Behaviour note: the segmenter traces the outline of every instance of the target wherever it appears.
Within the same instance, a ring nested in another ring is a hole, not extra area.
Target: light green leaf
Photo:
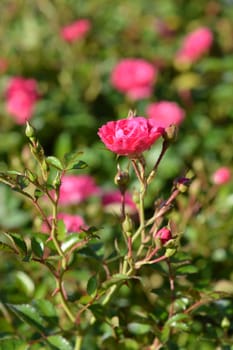
[[[60,160],[57,158],[53,156],[48,156],[46,159],[47,164],[59,170],[63,170],[63,166]]]
[[[66,339],[59,335],[55,335],[47,338],[48,343],[53,346],[54,346],[54,350],[56,349],[59,350],[73,350],[73,348],[69,342]]]
[[[129,323],[127,327],[130,333],[131,332],[132,334],[141,335],[148,333],[150,330],[151,332],[151,326],[148,324],[139,323],[135,322],[131,322],[133,323]]]

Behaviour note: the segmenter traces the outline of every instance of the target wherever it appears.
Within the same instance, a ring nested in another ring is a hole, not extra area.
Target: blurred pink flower
[[[145,98],[149,97],[152,93],[152,88],[157,76],[157,69],[150,63],[142,59],[138,59],[128,58],[120,61],[114,68],[111,75],[111,82],[114,87],[119,91],[125,94],[132,100],[136,100]]]
[[[143,117],[133,117],[129,118],[116,121],[111,121],[102,126],[99,130],[98,134],[102,141],[108,149],[117,154],[122,155],[127,155],[136,156],[149,149],[152,145],[163,133],[164,129],[155,127],[151,121]]]
[[[81,216],[77,215],[65,214],[66,213],[62,213],[58,214],[58,219],[63,220],[67,230],[67,232],[78,232],[83,230],[81,229],[86,227],[85,226],[84,220]]]
[[[162,244],[164,245],[166,243],[170,240],[172,239],[172,235],[170,230],[166,227],[163,227],[154,234],[154,238],[158,238],[160,239]]]
[[[91,196],[99,193],[99,189],[96,184],[93,178],[89,175],[64,175],[61,182],[60,193],[59,204],[64,205],[74,204],[78,204],[80,203]]]
[[[213,41],[213,35],[210,29],[206,27],[201,27],[197,29],[188,34],[184,39],[184,40],[180,49],[176,54],[176,61],[182,63],[192,63],[196,61],[209,51]]]
[[[114,190],[107,192],[103,193],[102,198],[102,204],[104,208],[107,212],[115,212],[120,213],[121,207],[121,194],[119,190]],[[126,212],[127,212],[132,215],[137,213],[137,208],[132,198],[132,196],[129,192],[125,192],[125,200]]]
[[[177,103],[168,101],[159,101],[161,102],[153,103],[149,104],[146,111],[148,116],[153,122],[155,126],[160,127],[158,126],[165,128],[173,124],[178,125],[182,122],[185,117],[185,112]]]
[[[77,215],[73,215],[64,213],[59,213],[57,217],[59,220],[63,220],[67,231],[68,233],[73,232],[79,232],[86,228],[84,220],[81,216]],[[41,229],[43,233],[49,233],[49,228],[46,222],[43,222],[42,227]],[[51,222],[51,217],[48,218],[49,222]]]
[[[60,32],[62,38],[66,41],[71,43],[75,41],[83,38],[90,30],[91,26],[91,22],[87,19],[81,19],[63,27]]]
[[[39,98],[38,89],[36,80],[32,79],[27,79],[20,77],[13,77],[10,81],[8,86],[6,90],[6,109],[9,114],[14,118],[17,124],[23,124],[32,117],[36,103]]]
[[[214,184],[221,185],[227,183],[231,180],[231,172],[229,168],[227,167],[221,167],[215,171],[212,176],[212,180]]]

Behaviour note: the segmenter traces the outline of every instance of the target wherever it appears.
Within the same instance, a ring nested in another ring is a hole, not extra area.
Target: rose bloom
[[[136,156],[140,154],[144,151],[149,149],[152,145],[163,133],[164,129],[154,126],[152,121],[143,117],[133,117],[116,121],[111,121],[102,126],[99,130],[98,134],[102,141],[108,149],[115,153],[119,155],[123,155]]]
[[[77,215],[66,214],[64,213],[59,213],[57,217],[59,220],[63,220],[64,223],[67,231],[69,233],[74,232],[78,232],[82,231],[83,228],[85,228],[85,224],[84,220],[81,216]],[[49,228],[46,222],[43,222],[42,227],[41,229],[43,233],[49,233]],[[48,219],[50,223],[51,221],[51,217]]]
[[[164,245],[166,243],[170,240],[172,239],[172,235],[170,230],[166,227],[163,227],[154,234],[154,238],[158,238],[160,239],[162,244]]]
[[[208,52],[212,44],[213,40],[213,35],[210,29],[206,27],[201,27],[197,29],[188,34],[184,39],[183,43],[180,49],[177,53],[176,56],[176,60],[177,62],[186,63],[191,63],[195,62],[200,58],[206,53]]]
[[[152,93],[152,86],[156,79],[157,75],[157,69],[153,65],[146,61],[142,59],[123,59],[116,65],[111,74],[111,82],[114,87],[119,91],[125,94],[132,100],[137,100],[150,97]]]
[[[87,175],[65,175],[62,177],[60,191],[59,204],[62,205],[78,204],[80,203],[91,196],[99,193],[99,189],[96,184],[94,180],[91,176]]]
[[[91,27],[91,24],[89,20],[85,19],[80,19],[62,28],[60,34],[62,38],[66,41],[71,43],[75,41],[83,38],[89,31]]]
[[[164,128],[174,124],[174,125],[178,125],[182,122],[185,117],[185,112],[177,103],[168,101],[161,101],[159,102],[150,104],[147,108],[147,113],[148,117],[152,120],[155,126],[160,126]]]
[[[227,183],[231,180],[231,172],[229,168],[227,167],[221,167],[215,171],[212,176],[212,180],[214,184],[221,185]]]
[[[115,212],[120,213],[121,207],[121,194],[119,190],[114,190],[107,192],[103,193],[102,198],[102,204],[105,210],[110,213]],[[136,205],[133,200],[132,197],[131,193],[127,192],[125,194],[125,202],[126,212],[127,212],[132,215],[137,214],[137,209]]]
[[[13,77],[10,81],[8,86],[6,90],[6,109],[9,114],[14,118],[17,124],[23,124],[32,117],[35,107],[37,100],[39,99],[37,83],[35,79],[27,79],[20,77]]]

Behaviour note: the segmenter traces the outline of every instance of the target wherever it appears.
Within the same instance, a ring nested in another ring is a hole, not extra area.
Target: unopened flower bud
[[[230,322],[228,318],[226,317],[224,317],[221,322],[221,327],[225,329],[228,329],[230,326]]]
[[[155,239],[159,238],[162,244],[163,245],[168,242],[168,241],[172,239],[172,235],[171,230],[166,227],[164,227],[162,228],[155,233],[154,236]]]
[[[31,138],[35,136],[35,132],[33,127],[27,122],[26,124],[25,135],[29,138]]]
[[[129,173],[124,171],[119,170],[116,175],[114,179],[115,184],[119,187],[119,191],[120,189],[121,193],[123,193],[125,192],[129,183],[130,178],[129,177]]]
[[[191,180],[187,178],[179,178],[176,182],[176,186],[178,190],[182,193],[186,192],[187,191],[190,184]]]
[[[122,224],[122,226],[124,233],[128,236],[132,236],[133,227],[133,223],[131,219],[127,213],[126,216]]]
[[[178,132],[178,128],[175,124],[171,125],[165,128],[163,135],[164,140],[168,141],[169,143],[174,142],[176,141]]]

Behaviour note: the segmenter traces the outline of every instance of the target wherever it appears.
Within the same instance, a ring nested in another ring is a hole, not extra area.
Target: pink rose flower
[[[154,238],[158,238],[160,239],[162,244],[164,245],[166,243],[170,240],[172,239],[172,235],[170,230],[166,227],[163,227],[154,234]]]
[[[79,232],[86,228],[84,220],[81,216],[77,215],[66,214],[64,213],[59,213],[57,217],[59,220],[63,220],[64,223],[67,231],[68,233],[75,232]],[[41,229],[43,233],[49,233],[49,228],[46,222],[43,222],[42,227]],[[48,218],[49,222],[51,222],[51,217]]]
[[[62,28],[60,34],[62,38],[66,41],[71,43],[77,40],[79,40],[81,39],[90,31],[91,25],[90,21],[87,19],[80,19]]]
[[[231,179],[231,172],[229,168],[227,167],[220,167],[220,168],[216,170],[212,176],[212,180],[214,184],[220,185],[228,183]]]
[[[121,194],[119,190],[114,190],[102,194],[102,204],[104,208],[107,212],[116,212],[120,215],[121,203]],[[137,214],[137,208],[132,198],[132,196],[129,192],[125,192],[125,200],[126,212],[127,212],[132,215]]]
[[[9,114],[14,118],[17,124],[23,124],[32,117],[36,103],[39,98],[37,84],[36,80],[32,79],[27,79],[20,77],[13,77],[10,81],[6,91],[6,109]]]
[[[99,193],[99,189],[96,184],[94,180],[91,176],[87,175],[64,175],[61,182],[59,202],[60,205],[62,205],[79,204],[80,203],[91,196]]]
[[[177,103],[168,101],[161,101],[159,102],[150,104],[147,108],[147,113],[148,117],[152,120],[155,126],[159,126],[165,128],[173,124],[178,125],[182,122],[185,117],[185,112]]]
[[[131,118],[115,121],[111,121],[104,125],[99,129],[98,134],[102,141],[108,149],[115,153],[119,155],[125,155],[136,156],[149,149],[152,145],[163,133],[164,129],[155,127],[151,121],[143,117],[131,117]]]
[[[199,59],[206,53],[208,52],[212,44],[213,40],[213,35],[210,29],[206,27],[201,27],[197,29],[188,34],[184,39],[183,43],[180,49],[177,53],[176,55],[176,59],[178,62],[185,63],[191,63],[195,62]]]
[[[157,76],[157,70],[153,65],[146,61],[142,59],[132,59],[130,58],[121,60],[115,67],[112,72],[111,77],[111,82],[114,87],[119,91],[125,94],[132,100],[136,100],[150,97],[152,93],[152,88]]]

